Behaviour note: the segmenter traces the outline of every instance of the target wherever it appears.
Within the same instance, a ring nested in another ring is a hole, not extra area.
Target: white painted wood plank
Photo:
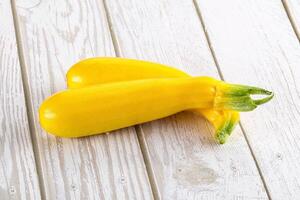
[[[299,40],[300,40],[300,0],[283,0],[283,3],[285,7],[286,11],[289,16],[291,22]]]
[[[0,199],[26,199],[31,200],[36,199],[40,199],[40,193],[39,186],[30,134],[28,123],[24,94],[23,90],[22,79],[18,55],[13,21],[13,17],[9,0],[1,0],[0,3]]]
[[[300,93],[299,89],[300,81],[300,46],[298,41],[283,7],[281,1],[261,1],[257,0],[249,1],[242,1],[234,0],[223,2],[215,0],[209,0],[205,1],[198,1],[211,42],[222,71],[226,80],[241,83],[258,85],[275,91],[275,99],[253,112],[242,115],[242,124],[245,130],[272,199],[299,199],[300,193],[300,137],[299,133],[300,127]]]
[[[239,127],[233,134],[227,144],[221,146],[215,143],[210,129],[202,118],[188,113],[182,113],[177,115],[141,126],[141,135],[145,152],[152,172],[152,177],[158,197],[165,199],[267,199],[264,188],[245,140]],[[206,75],[218,77],[216,68],[214,63],[192,1],[168,0],[154,0],[150,1],[142,0],[109,0],[107,5],[113,29],[115,32],[117,43],[121,56],[155,61],[175,66],[194,75]]]
[[[94,0],[83,1],[79,0],[62,1],[58,0],[49,1],[45,0],[40,1],[30,0],[17,0],[16,6],[20,28],[20,32],[26,69],[28,78],[34,124],[35,136],[40,162],[44,188],[44,199],[51,199],[149,199],[153,198],[140,149],[134,128],[124,129],[113,134],[77,139],[69,139],[57,138],[47,134],[39,127],[38,116],[38,107],[44,99],[57,91],[65,88],[65,73],[72,64],[81,59],[93,56],[114,56],[113,48],[103,6],[100,1]]]

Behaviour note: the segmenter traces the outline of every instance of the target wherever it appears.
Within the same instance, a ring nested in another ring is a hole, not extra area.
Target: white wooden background
[[[272,199],[276,200],[289,199],[298,200],[300,197],[300,0],[251,0],[247,1],[233,0],[223,1],[211,0],[29,0],[0,0],[0,199],[167,199]],[[47,97],[55,92],[65,88],[65,73],[72,64],[82,59],[95,56],[114,56],[143,59],[172,65],[193,75],[206,75],[232,82],[261,86],[273,90],[276,95],[272,101],[251,113],[242,113],[241,121],[226,145],[218,145],[212,138],[213,131],[210,125],[202,118],[189,113],[182,113],[160,120],[106,134],[80,139],[67,139],[57,138],[47,134],[39,126],[37,112],[40,103]]]

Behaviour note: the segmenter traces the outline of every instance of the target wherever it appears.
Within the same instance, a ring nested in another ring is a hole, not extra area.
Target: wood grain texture
[[[28,123],[22,80],[16,42],[13,19],[10,2],[9,0],[1,0],[0,3],[0,83],[0,198],[4,200],[9,199],[21,199],[36,200],[40,199],[40,193],[36,169],[35,162]]]
[[[50,1],[46,0],[16,0],[16,6],[25,65],[28,79],[32,116],[34,127],[36,144],[38,151],[40,166],[40,172],[43,179],[44,199],[51,199],[152,199],[152,194],[136,134],[133,128],[124,129],[113,134],[97,136],[79,139],[67,139],[55,137],[47,134],[39,127],[38,112],[38,107],[45,98],[56,92],[65,88],[65,73],[72,64],[81,59],[94,56],[114,56],[114,52],[103,6],[100,1],[94,0],[83,1],[79,0],[69,0],[65,1],[55,0]]]
[[[300,0],[282,0],[284,6],[289,17],[290,21],[299,40],[300,40]]]
[[[267,199],[263,185],[248,147],[239,127],[235,131],[226,145],[217,145],[212,137],[212,129],[204,119],[189,113],[181,113],[174,116],[140,126],[140,135],[154,187],[157,192],[156,197],[163,199]],[[116,43],[121,56],[155,61],[175,66],[193,75],[206,75],[218,77],[216,68],[205,38],[199,19],[192,1],[168,0],[108,0],[107,5],[108,11],[116,38]]]
[[[300,46],[298,41],[283,7],[281,1],[263,1],[255,0],[242,2],[237,0],[222,2],[214,0],[200,1],[198,2],[210,40],[221,69],[226,80],[240,83],[257,85],[275,91],[275,97],[271,102],[255,111],[242,116],[242,123],[263,176],[272,199],[299,199],[300,191],[300,137],[299,133],[300,125],[300,93],[299,89],[300,81]]]

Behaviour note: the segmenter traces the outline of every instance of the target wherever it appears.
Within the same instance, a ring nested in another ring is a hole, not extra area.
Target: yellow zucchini
[[[168,78],[128,81],[99,85],[95,85],[78,89],[67,90],[56,94],[44,101],[39,110],[39,114],[41,126],[48,132],[58,136],[67,137],[79,137],[97,134],[122,128],[165,117],[181,111],[197,108],[205,109],[210,108],[218,110],[227,109],[231,109],[239,111],[249,111],[254,109],[259,105],[268,101],[272,98],[273,94],[266,90],[258,88],[246,86],[230,84],[207,77],[191,77],[187,78]],[[256,100],[251,99],[250,94],[264,94],[269,96],[262,99]]]

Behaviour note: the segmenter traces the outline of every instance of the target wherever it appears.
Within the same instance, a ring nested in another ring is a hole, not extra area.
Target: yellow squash
[[[58,136],[67,137],[79,137],[97,134],[122,128],[165,117],[184,110],[199,108],[199,109],[212,108],[218,110],[227,109],[241,111],[249,111],[254,109],[259,105],[269,101],[273,96],[272,92],[258,88],[246,86],[229,84],[207,77],[194,77],[192,78],[169,78],[138,80],[91,86],[78,89],[71,89],[55,94],[43,102],[39,110],[39,114],[41,126],[48,132]],[[250,94],[264,94],[269,96],[262,99],[256,100],[251,99]]]
[[[67,83],[69,88],[80,88],[92,85],[116,82],[125,81],[158,78],[170,78],[191,77],[188,74],[175,68],[156,63],[149,62],[138,60],[119,58],[114,58],[104,57],[102,58],[93,58],[82,60],[71,67],[67,73]],[[215,136],[219,143],[224,143],[235,127],[239,120],[239,113],[235,111],[227,110],[199,109],[194,110],[194,112],[202,115],[215,127]]]

